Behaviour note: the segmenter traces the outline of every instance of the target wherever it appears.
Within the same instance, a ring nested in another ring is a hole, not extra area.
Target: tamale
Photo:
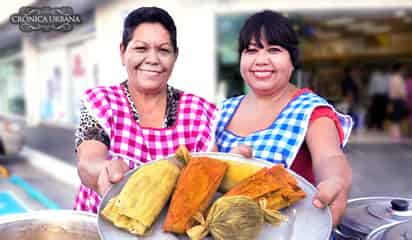
[[[274,165],[274,166],[268,169],[268,172],[280,181],[285,182],[290,185],[293,186],[297,186],[298,184],[298,183],[295,177],[286,170],[283,166],[284,165],[277,164],[279,165]]]
[[[257,172],[257,173],[241,182],[224,195],[227,196],[232,196],[241,195],[249,197],[257,201],[264,199],[267,201],[267,208],[274,210],[279,210],[291,205],[296,202],[305,197],[306,195],[303,190],[299,187],[296,179],[281,165],[276,165],[269,169],[264,168]]]
[[[130,232],[138,235],[142,235],[149,229],[156,219],[169,198],[176,184],[180,170],[175,164],[167,160],[161,160],[145,165],[138,169],[129,179],[121,191],[119,195],[109,201],[102,213],[104,217],[113,222],[115,226],[126,229]]]
[[[231,189],[237,184],[243,180],[253,175],[261,169],[263,168],[252,163],[244,163],[231,160],[221,160],[225,162],[228,164],[228,168],[225,175],[219,188],[219,191],[224,193],[229,191]]]
[[[231,196],[227,197],[221,197],[213,204],[209,211],[205,221],[201,214],[197,213],[194,217],[200,224],[186,231],[191,240],[200,240],[207,236],[209,231],[215,240],[252,240],[257,238],[260,232],[265,219],[272,224],[286,219],[283,216],[274,211],[263,209],[256,201],[244,196]]]
[[[220,161],[224,161],[228,166],[227,170],[223,179],[219,187],[219,192],[225,193],[235,186],[238,183],[247,178],[251,176],[261,169],[262,167],[256,165],[252,163],[239,162],[237,161],[226,159],[219,159]],[[175,154],[175,158],[182,162],[186,164],[193,158],[187,148],[183,145],[180,145]]]
[[[228,192],[224,196],[229,196],[242,195],[247,196],[253,199],[256,199],[266,194],[279,190],[283,185],[276,181],[276,178],[269,172],[267,168],[263,168],[255,174],[248,178],[238,184]]]
[[[306,196],[305,192],[299,187],[296,178],[283,167],[283,165],[276,165],[269,169],[270,174],[277,178],[277,181],[283,181],[283,184],[288,187],[282,187],[278,193],[273,193],[269,194],[266,197],[268,208],[273,209],[278,209],[276,210],[282,209],[289,206],[302,199]],[[279,201],[280,198],[284,201]]]
[[[127,230],[131,233],[139,235],[143,235],[146,231],[147,227],[136,220],[128,217],[119,213],[119,208],[115,207],[115,203],[117,200],[117,196],[111,199],[110,199],[107,205],[103,210],[101,214],[107,219],[111,221],[116,227]]]
[[[222,180],[228,165],[221,161],[212,158],[202,157],[192,157],[187,166],[182,171],[177,183],[175,192],[173,194],[172,198],[163,227],[164,231],[184,234],[186,230],[192,226],[194,222],[192,218],[196,212],[203,212],[208,207]]]
[[[267,202],[267,208],[275,210],[279,210],[287,207],[302,199],[306,196],[304,192],[299,189],[295,189],[293,185],[291,188],[283,188],[279,191],[276,191],[263,196],[264,197],[258,198],[260,199],[264,198]]]
[[[185,145],[179,145],[179,146],[175,153],[175,158],[179,160],[181,162],[185,164],[183,165],[187,165],[190,161],[192,159],[191,155],[189,151],[186,147]]]

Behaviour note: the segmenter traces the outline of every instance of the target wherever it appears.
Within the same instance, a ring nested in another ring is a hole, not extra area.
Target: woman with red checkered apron
[[[313,200],[313,206],[320,208],[330,205],[332,211],[333,223],[336,227],[344,211],[351,183],[351,169],[342,149],[348,139],[352,126],[351,117],[337,113],[328,102],[308,89],[299,89],[290,82],[298,59],[298,37],[288,19],[280,14],[272,11],[266,10],[255,14],[248,18],[239,33],[239,40],[240,72],[250,91],[245,95],[225,100],[219,109],[220,113],[215,134],[217,151],[227,152],[235,147],[249,148],[256,157],[291,168],[311,182],[317,185],[318,191]]]
[[[123,37],[120,50],[123,65],[127,68],[128,79],[121,84],[105,87],[97,87],[86,91],[82,99],[80,126],[76,132],[76,149],[78,160],[78,170],[82,183],[76,199],[74,209],[96,213],[102,196],[112,184],[120,181],[125,172],[147,162],[167,156],[175,152],[179,145],[185,145],[190,152],[207,151],[211,147],[213,139],[212,130],[216,109],[214,105],[197,96],[180,91],[168,85],[167,83],[177,57],[176,30],[173,20],[165,10],[154,7],[143,7],[133,11],[125,18]]]

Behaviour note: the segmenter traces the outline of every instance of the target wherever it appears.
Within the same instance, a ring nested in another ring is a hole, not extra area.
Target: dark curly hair
[[[133,33],[137,26],[143,23],[159,23],[169,32],[173,48],[176,53],[177,49],[178,49],[177,44],[177,39],[176,41],[177,36],[176,27],[174,21],[167,11],[163,9],[156,7],[142,7],[137,9],[136,9],[129,13],[124,22],[124,26],[123,30],[122,41],[123,46],[126,48],[133,36]]]

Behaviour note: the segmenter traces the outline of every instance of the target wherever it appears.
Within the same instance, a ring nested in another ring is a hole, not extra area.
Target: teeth
[[[254,72],[254,75],[259,78],[264,78],[268,77],[273,73],[266,71],[264,72]]]
[[[153,76],[160,75],[158,74],[160,73],[156,72],[147,71],[146,74],[149,75]]]
[[[150,71],[142,70],[146,75],[155,76],[159,75],[161,73],[154,71]]]

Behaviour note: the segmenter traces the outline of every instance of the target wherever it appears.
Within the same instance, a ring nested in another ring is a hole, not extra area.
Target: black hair
[[[156,7],[143,7],[136,9],[129,13],[124,22],[124,25],[122,39],[122,45],[126,48],[133,36],[133,33],[137,26],[143,23],[159,23],[169,32],[172,45],[175,52],[177,51],[177,35],[175,23],[169,13],[163,9]]]
[[[299,52],[298,47],[298,36],[288,19],[275,11],[268,10],[264,10],[253,15],[248,18],[240,30],[238,42],[239,44],[238,48],[239,58],[243,51],[248,48],[250,41],[254,38],[258,47],[263,47],[261,40],[262,30],[269,44],[274,45],[278,45],[284,48],[289,52],[292,64],[296,67],[298,63]]]
[[[400,62],[395,62],[392,66],[392,71],[394,72],[398,72],[402,70],[403,64]]]
[[[354,67],[351,65],[347,65],[345,66],[344,67],[344,74],[346,75],[350,75],[350,74],[352,71]]]

